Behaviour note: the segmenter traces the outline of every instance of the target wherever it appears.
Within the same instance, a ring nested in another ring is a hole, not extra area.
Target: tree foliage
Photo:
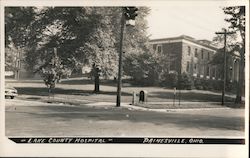
[[[240,61],[239,76],[239,80],[237,88],[237,93],[235,102],[239,104],[242,100],[242,93],[244,86],[244,78],[245,60],[245,6],[234,6],[232,7],[226,7],[223,9],[225,14],[229,16],[225,19],[225,20],[230,23],[230,24],[229,28],[238,33],[241,38],[241,41],[235,41],[235,42],[232,46],[234,51],[238,51],[240,54]]]
[[[115,67],[117,66],[117,57],[120,37],[119,35],[120,21],[122,13],[121,7],[37,7],[6,7],[5,17],[6,17],[6,42],[12,42],[17,46],[25,46],[26,54],[25,60],[27,64],[27,69],[36,72],[41,66],[43,64],[50,60],[49,56],[49,49],[57,48],[58,52],[58,56],[61,60],[63,66],[72,70],[81,68],[85,65],[91,66],[94,63],[99,67],[102,75],[106,77],[116,76],[117,70]],[[127,27],[126,30],[124,44],[124,50],[127,54],[144,53],[145,49],[144,41],[147,41],[146,28],[146,23],[145,16],[148,14],[149,8],[140,8],[138,12],[138,19],[135,27]],[[14,29],[8,26],[15,26]]]
[[[235,31],[237,31],[239,32],[242,39],[242,44],[245,44],[245,6],[235,6],[231,7],[227,7],[223,8],[225,14],[229,16],[225,19],[225,20],[230,23],[229,29],[230,28]]]
[[[39,72],[49,90],[49,92],[53,89],[55,88],[57,82],[59,82],[62,77],[66,75],[67,77],[70,73],[70,71],[62,65],[62,61],[57,55],[56,48],[55,51],[52,53],[50,53],[54,55],[50,55],[50,61],[46,61],[46,63],[45,63],[40,67]]]
[[[124,61],[124,71],[125,75],[131,76],[134,81],[138,84],[148,85],[152,85],[157,84],[158,80],[159,82],[160,67],[158,58],[155,56],[149,51],[150,52],[147,52],[139,54],[133,54],[127,55],[125,60]]]
[[[14,43],[15,47],[23,47],[33,40],[31,34],[32,36],[31,32],[32,28],[31,29],[31,24],[35,19],[36,14],[35,12],[35,8],[33,7],[5,7],[5,43],[6,47],[10,46],[10,44]]]

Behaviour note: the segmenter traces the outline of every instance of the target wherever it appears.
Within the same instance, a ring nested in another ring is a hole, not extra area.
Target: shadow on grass
[[[116,91],[100,91],[99,93],[95,93],[91,90],[85,90],[67,89],[57,88],[53,90],[53,93],[56,94],[73,95],[77,95],[88,96],[94,94],[114,95],[116,95]],[[18,94],[23,95],[30,95],[43,96],[47,96],[49,95],[48,90],[47,88],[37,87],[17,87]],[[131,96],[131,94],[130,93],[122,92],[122,95],[127,96]]]
[[[59,84],[72,85],[80,85],[93,84],[94,86],[94,81],[90,79],[71,79],[69,80],[64,80]],[[100,85],[115,87],[117,86],[117,80],[102,80],[104,79],[100,80]],[[131,81],[125,79],[123,80],[122,81],[122,87],[131,87],[132,85]]]
[[[60,82],[60,84],[73,85],[79,85],[90,84],[94,84],[94,81],[90,79],[71,79],[67,80],[64,80]]]

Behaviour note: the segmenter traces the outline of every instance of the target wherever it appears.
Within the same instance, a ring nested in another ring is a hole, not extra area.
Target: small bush
[[[235,81],[233,82],[229,82],[229,80],[226,84],[226,90],[232,92],[236,92],[237,88],[237,82]]]
[[[194,81],[194,85],[195,89],[202,90],[203,88],[202,80],[199,78],[195,78]]]
[[[178,76],[178,87],[177,85],[178,89],[184,89],[191,90],[193,86],[193,80],[190,75],[189,75],[185,73],[184,73]]]
[[[195,78],[194,81],[194,85],[195,89],[202,90],[222,90],[223,86],[223,82],[222,81],[207,79],[199,78]]]
[[[178,81],[178,74],[174,73],[169,73],[171,74],[166,74],[164,75],[162,80],[161,83],[162,86],[165,86],[170,88],[177,87]]]

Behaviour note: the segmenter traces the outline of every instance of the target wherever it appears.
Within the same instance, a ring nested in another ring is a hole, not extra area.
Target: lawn
[[[106,81],[102,80],[100,87],[101,92],[97,94],[93,93],[94,85],[93,81],[87,79],[77,78],[75,79],[63,80],[62,82],[57,84],[54,92],[54,96],[70,100],[74,99],[78,100],[82,100],[108,102],[116,102],[116,90],[117,92],[116,82],[112,81]],[[173,102],[174,94],[174,89],[169,89],[162,87],[149,87],[133,86],[128,83],[124,83],[122,87],[122,99],[121,97],[122,102],[126,102],[131,103],[132,101],[132,96],[133,92],[139,93],[142,90],[146,90],[148,93],[148,102],[155,102],[156,104],[162,102]],[[18,91],[20,97],[27,96],[31,99],[39,98],[48,96],[48,90],[42,80],[29,80],[13,81],[15,80],[10,81],[6,80],[6,83],[15,87]],[[180,99],[181,102],[221,102],[221,92],[215,92],[199,90],[182,90],[180,91],[176,91],[176,105]],[[227,102],[234,102],[234,95],[226,95],[225,100]]]

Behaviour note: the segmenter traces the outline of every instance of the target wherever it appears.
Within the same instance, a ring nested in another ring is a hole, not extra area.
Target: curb
[[[108,108],[112,107],[116,107],[116,103],[110,102],[96,102],[87,100],[83,100],[75,99],[71,101],[64,98],[58,97],[54,97],[54,98],[50,100],[47,98],[40,98],[40,101],[45,102],[57,103],[61,103],[73,105],[82,105],[92,107]],[[164,112],[177,112],[190,111],[209,110],[219,109],[224,110],[228,109],[232,109],[234,108],[226,107],[214,107],[206,108],[208,107],[200,108],[185,108],[167,109],[155,109],[149,108],[133,105],[130,104],[132,103],[123,103],[125,102],[121,103],[121,107],[128,108],[126,109],[133,110],[131,109],[145,111]],[[211,102],[213,104],[218,103],[216,102]],[[188,102],[186,103],[190,104],[193,102]],[[201,102],[194,102],[196,104]],[[209,103],[211,103],[210,102],[206,102]],[[185,103],[184,101],[183,103]]]
[[[178,109],[156,109],[141,107],[139,107],[131,105],[125,105],[129,108],[131,108],[139,110],[151,111],[158,112],[176,112],[189,111],[193,111],[208,110],[212,110],[219,109],[217,110],[221,109],[219,110],[233,109],[229,107],[224,107],[212,108],[214,107],[210,108],[192,108],[186,109],[188,108]]]

